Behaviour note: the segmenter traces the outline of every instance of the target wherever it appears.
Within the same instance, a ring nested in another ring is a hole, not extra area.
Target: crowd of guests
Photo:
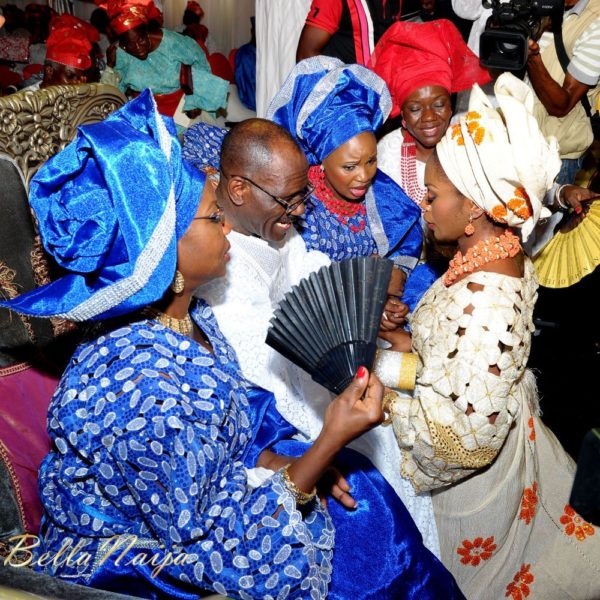
[[[313,0],[299,40],[297,60],[265,114],[221,128],[201,117],[227,108],[231,82],[213,73],[200,4],[188,2],[181,34],[162,28],[160,12],[151,0],[106,0],[98,28],[67,14],[49,18],[42,86],[111,79],[131,100],[102,122],[80,128],[75,141],[41,167],[30,185],[29,198],[46,252],[60,266],[60,278],[0,304],[28,317],[57,318],[88,324],[49,404],[48,428],[54,446],[40,467],[39,493],[43,507],[39,553],[59,554],[67,542],[91,560],[46,562],[37,568],[70,582],[146,598],[194,598],[211,594],[244,599],[272,598],[497,599],[591,600],[600,597],[600,534],[568,503],[577,465],[543,421],[534,373],[528,367],[539,284],[531,258],[550,240],[565,212],[583,222],[595,193],[573,184],[580,158],[594,140],[581,97],[597,107],[600,66],[590,49],[600,45],[600,0],[581,0],[565,18],[564,40],[573,57],[565,73],[558,73],[551,46],[531,41],[527,81],[484,69],[461,31],[447,19],[400,20],[401,5],[391,0]],[[380,326],[378,355],[371,369],[360,365],[350,386],[336,397],[265,343],[269,323],[284,295],[308,275],[334,262],[376,255],[394,264]],[[248,81],[257,75],[254,22],[251,41],[234,55],[232,72]],[[238,84],[241,99],[256,110],[255,87]],[[457,92],[469,95],[467,112],[452,116]],[[410,391],[405,384],[407,355],[417,365]],[[181,135],[177,110],[196,122]],[[429,15],[451,8],[428,4],[421,9]]]
[[[162,114],[173,116],[178,108],[189,117],[197,117],[201,111],[213,115],[220,111],[226,114],[230,84],[238,83],[241,101],[248,111],[255,111],[255,43],[252,23],[251,41],[232,51],[229,59],[219,52],[210,52],[206,44],[209,32],[201,22],[204,12],[199,3],[193,0],[187,3],[182,20],[181,33],[162,28],[163,16],[153,1],[141,2],[126,0],[99,0],[88,22],[67,13],[58,14],[47,5],[29,4],[24,11],[11,4],[3,7],[6,23],[2,33],[5,44],[17,39],[24,43],[24,56],[6,55],[0,77],[0,84],[5,94],[23,89],[33,90],[51,85],[102,82],[114,85],[131,98],[147,87],[153,91]]]

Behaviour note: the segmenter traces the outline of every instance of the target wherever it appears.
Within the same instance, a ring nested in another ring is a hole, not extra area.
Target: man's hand
[[[530,39],[528,43],[528,57],[529,59],[534,56],[539,56],[540,52],[540,48],[538,43],[534,40]]]
[[[567,72],[562,86],[551,77],[544,64],[540,52],[540,48],[536,41],[530,40],[528,46],[527,72],[532,86],[538,98],[545,108],[549,115],[556,117],[565,117],[589,90],[589,86],[580,82]]]
[[[388,296],[388,299],[385,305],[380,325],[380,331],[394,331],[400,326],[405,323],[406,317],[409,311],[409,307],[405,304],[401,302],[394,296]]]
[[[401,352],[411,352],[412,348],[412,338],[411,334],[403,330],[389,331],[379,331],[379,337],[389,342],[392,346],[386,350]]]

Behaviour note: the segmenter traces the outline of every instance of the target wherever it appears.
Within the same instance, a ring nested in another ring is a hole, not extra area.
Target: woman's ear
[[[471,213],[473,219],[475,220],[480,218],[481,216],[485,214],[485,211],[474,203],[471,199],[470,202],[470,215]]]

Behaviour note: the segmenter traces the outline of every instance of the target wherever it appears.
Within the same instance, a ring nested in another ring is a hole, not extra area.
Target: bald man
[[[212,307],[221,329],[235,350],[244,376],[253,383],[270,391],[275,395],[278,411],[298,430],[305,440],[314,440],[322,428],[323,416],[332,396],[326,389],[312,381],[309,375],[285,359],[265,343],[269,322],[275,309],[287,291],[312,272],[329,263],[329,258],[320,252],[307,250],[301,237],[292,225],[304,213],[304,203],[311,191],[308,180],[308,163],[302,151],[288,132],[272,122],[260,119],[250,119],[235,126],[223,140],[220,162],[220,180],[216,190],[218,204],[224,211],[232,230],[228,237],[231,243],[230,258],[227,275],[199,288],[197,295],[206,299]],[[368,457],[402,500],[419,528],[425,545],[435,554],[439,553],[437,532],[429,495],[416,496],[410,483],[400,477],[400,453],[392,429],[379,427],[351,443],[350,447]]]

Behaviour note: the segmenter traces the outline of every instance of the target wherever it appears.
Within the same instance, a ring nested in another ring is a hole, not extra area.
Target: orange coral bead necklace
[[[464,255],[459,250],[450,262],[449,267],[443,277],[443,284],[448,287],[467,274],[474,271],[488,263],[506,259],[516,256],[521,250],[519,238],[513,234],[509,229],[505,233],[499,236],[482,240],[467,250]]]

